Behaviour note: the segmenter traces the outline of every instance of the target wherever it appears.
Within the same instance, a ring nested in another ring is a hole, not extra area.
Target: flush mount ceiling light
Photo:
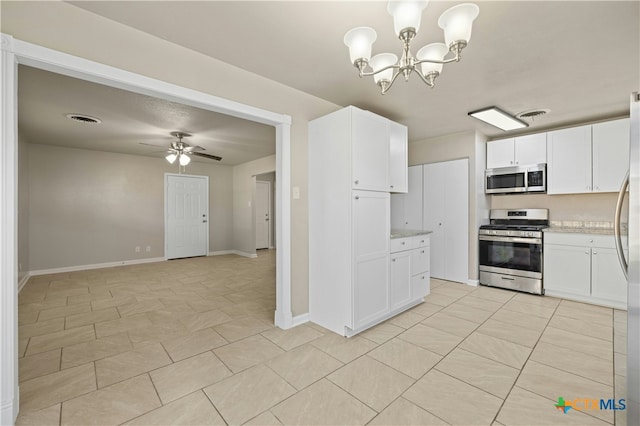
[[[500,129],[506,131],[528,127],[528,124],[495,107],[490,107],[468,113],[468,115]]]
[[[419,75],[423,82],[430,87],[434,87],[436,78],[441,72],[444,64],[460,61],[460,53],[467,45],[470,39],[473,20],[479,15],[479,8],[475,4],[467,3],[455,6],[445,11],[438,20],[438,26],[444,30],[445,43],[433,43],[420,48],[415,58],[410,51],[410,43],[419,31],[422,11],[427,7],[428,0],[408,0],[398,1],[390,0],[387,9],[393,17],[395,33],[403,43],[403,51],[400,59],[393,53],[383,53],[371,57],[372,46],[378,35],[371,27],[360,27],[350,30],[344,37],[344,42],[349,48],[351,62],[358,68],[360,77],[373,76],[375,83],[380,87],[382,95],[387,92],[401,73],[407,82],[413,70]],[[454,57],[444,59],[450,51]]]

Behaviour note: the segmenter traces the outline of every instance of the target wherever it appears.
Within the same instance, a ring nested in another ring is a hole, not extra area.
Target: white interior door
[[[425,230],[430,230],[433,232],[430,236],[431,254],[431,275],[432,277],[445,279],[445,236],[444,232],[445,208],[445,176],[444,171],[445,167],[445,163],[434,163],[432,164],[425,164],[423,170],[423,226]]]
[[[270,242],[271,200],[271,186],[269,182],[263,181],[256,181],[255,214],[256,249],[270,248]]]
[[[203,256],[207,254],[208,248],[209,219],[208,182],[208,177],[165,174],[165,201],[166,205],[165,226],[165,235],[166,255],[167,259]]]

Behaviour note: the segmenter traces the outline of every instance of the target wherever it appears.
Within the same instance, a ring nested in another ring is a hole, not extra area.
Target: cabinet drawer
[[[429,271],[430,255],[430,251],[429,247],[420,247],[413,250],[412,249],[411,267],[411,276],[421,274],[425,272]]]
[[[552,233],[544,233],[544,243],[547,244],[572,246],[589,247],[615,248],[615,236],[608,234],[593,234],[571,233]],[[627,247],[627,237],[623,236],[622,241],[625,248]]]
[[[425,273],[413,276],[411,282],[412,299],[414,300],[422,298],[426,296],[430,293],[430,277],[428,273]]]
[[[427,247],[430,245],[429,242],[429,236],[427,235],[419,235],[413,237],[413,247],[416,248],[423,247]]]
[[[407,250],[414,249],[414,237],[407,237],[405,238],[399,238],[391,239],[390,244],[390,249],[391,253]]]

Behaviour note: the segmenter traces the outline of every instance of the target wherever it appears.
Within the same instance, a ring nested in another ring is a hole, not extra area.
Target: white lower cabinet
[[[614,237],[610,235],[592,234],[575,234],[551,233],[547,232],[544,238],[544,286],[546,295],[555,296],[622,309],[626,309],[627,301],[627,283],[619,263],[615,247]]]
[[[430,292],[429,266],[430,262],[429,239],[429,235],[416,236],[392,239],[391,243],[390,270],[390,298],[392,311],[411,306],[420,301]]]

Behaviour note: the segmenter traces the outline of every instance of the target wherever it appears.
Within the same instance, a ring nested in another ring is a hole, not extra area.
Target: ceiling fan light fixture
[[[177,157],[178,156],[174,153],[170,153],[164,158],[171,164],[173,164],[175,161]]]
[[[181,154],[179,157],[179,162],[181,166],[185,166],[189,164],[191,160],[189,156],[185,154]]]

